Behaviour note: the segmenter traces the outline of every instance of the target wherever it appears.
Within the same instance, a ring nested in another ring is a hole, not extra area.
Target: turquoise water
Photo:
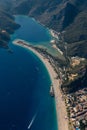
[[[50,42],[53,38],[50,33],[49,30],[44,27],[38,23],[32,18],[30,18],[26,16],[16,16],[16,17],[15,21],[20,24],[21,24],[21,28],[20,28],[17,30],[12,38],[15,39],[15,38],[18,39],[16,38],[22,39],[29,42],[34,45],[37,46],[45,47],[48,51],[48,52],[54,56],[58,56],[59,55],[58,51],[53,48],[50,43]]]
[[[0,100],[0,130],[29,130],[27,129],[34,130],[57,130],[57,124],[56,117],[55,104],[54,100],[49,94],[50,87],[51,83],[49,75],[45,67],[38,57],[36,56],[30,51],[21,47],[13,45],[12,42],[15,38],[21,38],[25,40],[30,41],[35,44],[42,41],[46,42],[50,40],[49,34],[45,28],[44,28],[33,20],[25,16],[17,16],[15,20],[23,26],[18,30],[12,36],[11,40],[9,44],[13,51],[13,53],[12,54],[6,51],[7,50],[0,49]],[[27,35],[34,26],[33,32],[34,34]],[[37,30],[38,34],[34,32],[35,27]],[[36,35],[39,35],[37,39]]]
[[[44,44],[50,41],[51,40],[51,36],[48,30],[44,27],[31,18],[30,18],[26,16],[16,16],[16,17],[15,21],[20,24],[21,24],[21,28],[18,29],[15,34],[14,37],[17,38],[23,39],[32,43],[36,45],[39,43]]]

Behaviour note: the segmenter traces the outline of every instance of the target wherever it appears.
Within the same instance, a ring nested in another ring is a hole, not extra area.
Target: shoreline
[[[60,90],[60,79],[56,79],[57,75],[57,74],[54,70],[54,69],[49,62],[49,59],[46,59],[46,57],[44,57],[40,54],[42,53],[40,53],[33,48],[29,46],[29,44],[25,41],[18,39],[12,42],[14,43],[12,44],[17,45],[21,47],[26,48],[30,51],[31,51],[43,62],[45,66],[48,71],[50,77],[53,87],[55,96],[55,100],[56,110],[57,118],[58,130],[69,130],[68,125],[68,119],[65,118],[67,115],[65,103],[62,98],[62,94]]]

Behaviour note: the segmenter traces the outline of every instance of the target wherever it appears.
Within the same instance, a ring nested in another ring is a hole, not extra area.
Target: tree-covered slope
[[[19,28],[19,25],[14,22],[14,17],[8,13],[2,10],[0,10],[0,47],[3,47],[8,48],[8,43],[10,39],[10,34],[12,34],[13,33],[15,29]]]
[[[12,8],[12,12],[15,14],[25,14],[34,17],[42,23],[49,27],[57,31],[65,31],[64,38],[67,43],[69,43],[69,49],[76,48],[73,50],[76,50],[78,55],[81,55],[87,57],[86,52],[85,52],[82,54],[80,54],[79,49],[81,45],[83,49],[86,43],[87,37],[87,4],[87,0],[15,0],[15,1]],[[73,55],[77,53],[76,52],[72,50],[72,53],[69,53],[69,55]],[[71,47],[73,48],[70,48],[70,44],[72,44]]]

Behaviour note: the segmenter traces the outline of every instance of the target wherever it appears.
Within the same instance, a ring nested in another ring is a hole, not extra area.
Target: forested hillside
[[[85,49],[83,48],[87,49],[87,45],[86,47],[87,41],[87,6],[87,1],[85,0],[47,0],[49,1],[45,0],[15,0],[15,1],[11,10],[12,10],[13,14],[25,14],[35,18],[50,28],[51,28],[59,32],[65,31],[64,36],[65,41],[68,43],[68,48],[69,50],[71,49],[73,51],[69,51],[69,54],[70,55],[77,55],[83,57],[87,57],[87,55],[85,51],[82,53],[80,53],[81,49],[79,48]]]

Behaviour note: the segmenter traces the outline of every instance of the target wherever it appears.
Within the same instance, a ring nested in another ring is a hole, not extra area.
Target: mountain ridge
[[[12,15],[1,9],[0,10],[0,47],[6,48],[10,48],[8,47],[8,43],[10,39],[10,35],[15,32],[13,31],[17,29],[20,27],[20,26],[14,22],[14,17]]]
[[[11,10],[13,13],[14,14],[20,14],[29,15],[30,17],[34,17],[35,19],[39,21],[43,24],[52,29],[58,32],[62,32],[63,31],[65,32],[63,36],[64,36],[65,43],[66,42],[67,42],[69,47],[68,49],[77,48],[76,49],[78,56],[80,55],[82,58],[84,55],[86,59],[87,57],[87,55],[85,51],[83,54],[79,54],[79,52],[78,48],[79,44],[78,44],[80,41],[81,46],[85,46],[87,38],[87,8],[86,10],[87,5],[87,1],[85,0],[53,0],[55,1],[49,0],[50,1],[42,0],[43,1],[37,0],[21,0],[23,1],[18,0],[17,2],[16,0]],[[75,51],[74,50],[73,52],[68,54],[71,56],[75,55]],[[70,45],[71,43],[73,47],[71,48],[70,47]],[[77,42],[77,45],[76,44]]]

